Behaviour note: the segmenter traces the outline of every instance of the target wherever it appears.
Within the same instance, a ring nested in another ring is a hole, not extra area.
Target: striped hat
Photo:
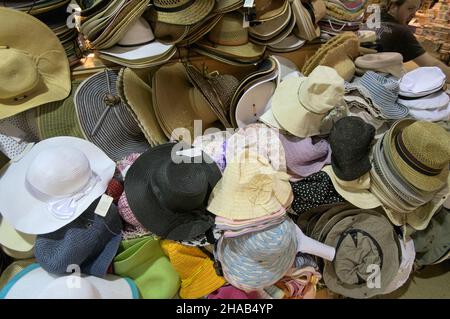
[[[235,287],[247,291],[259,290],[272,285],[279,281],[288,271],[292,267],[297,251],[297,241],[295,229],[296,226],[289,218],[282,223],[271,228],[262,231],[246,234],[242,236],[233,238],[221,238],[218,243],[217,258],[221,264],[225,279]]]
[[[142,153],[151,148],[138,124],[127,107],[118,95],[116,87],[117,75],[114,71],[106,70],[96,74],[89,78],[79,85],[74,98],[76,111],[83,133],[89,141],[93,143],[103,150],[110,158],[116,161],[121,159],[131,153]]]
[[[393,79],[372,71],[368,71],[360,78],[347,86],[345,90],[358,90],[365,98],[370,99],[375,108],[381,112],[381,116],[386,119],[400,119],[406,117],[408,114],[408,108],[401,104],[397,103],[399,91],[399,82]]]

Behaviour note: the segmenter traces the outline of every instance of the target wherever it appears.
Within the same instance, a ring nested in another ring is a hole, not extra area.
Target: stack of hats
[[[450,100],[448,95],[445,91],[446,76],[439,67],[420,67],[405,74],[400,81],[400,88],[398,102],[404,105],[408,108],[410,116],[418,120],[424,120],[434,122],[450,120]]]
[[[325,17],[326,12],[326,8],[324,0],[317,0],[307,1],[295,0],[291,2],[293,13],[296,19],[296,26],[293,31],[294,35],[301,39],[312,41],[320,36],[320,29],[318,23],[321,19]]]
[[[302,73],[307,76],[318,66],[321,65],[328,66],[334,68],[337,72],[344,80],[349,81],[352,79],[355,72],[355,66],[353,61],[359,54],[359,40],[355,33],[351,32],[345,32],[329,40],[324,44],[307,60],[302,69]]]
[[[322,38],[327,39],[340,34],[343,32],[350,31],[357,32],[363,22],[364,15],[368,2],[367,0],[359,0],[355,1],[347,0],[325,0],[326,8],[326,15],[319,23]]]
[[[400,226],[407,224],[413,228],[420,230],[426,228],[431,218],[443,204],[449,195],[448,184],[450,153],[450,135],[437,124],[424,121],[402,120],[397,122],[384,134],[383,138],[379,139],[373,149],[373,166],[371,170],[371,192],[376,195],[382,204],[387,215],[393,224]]]

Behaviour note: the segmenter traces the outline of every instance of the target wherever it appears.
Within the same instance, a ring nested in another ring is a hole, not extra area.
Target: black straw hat
[[[155,147],[141,155],[129,169],[125,179],[125,192],[131,209],[140,223],[146,228],[158,236],[173,240],[188,240],[205,233],[214,225],[214,216],[206,210],[210,193],[221,177],[221,172],[215,163],[204,153],[194,157],[179,155],[174,151],[178,148],[176,143],[167,143]],[[185,149],[190,147],[184,144],[177,144]]]

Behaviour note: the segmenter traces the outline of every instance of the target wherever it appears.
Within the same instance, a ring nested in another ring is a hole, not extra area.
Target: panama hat
[[[287,219],[280,224],[264,230],[255,232],[232,238],[221,238],[218,243],[216,257],[220,262],[226,280],[235,287],[247,291],[251,291],[258,290],[269,287],[279,281],[289,270],[293,265],[297,251],[298,244],[296,234],[296,226],[291,220]]]
[[[398,121],[391,129],[392,133],[391,148],[394,165],[402,176],[410,183],[419,189],[426,191],[434,191],[440,189],[446,184],[449,173],[450,149],[450,134],[437,124],[425,121],[416,121],[406,126],[402,125],[402,121]]]
[[[160,237],[175,240],[188,240],[204,233],[213,226],[214,222],[212,216],[206,209],[207,201],[211,191],[221,177],[221,172],[215,163],[204,153],[192,158],[176,154],[175,150],[179,147],[186,149],[186,144],[167,143],[153,148],[141,155],[128,170],[125,180],[125,192],[131,209],[138,220],[144,227]]]
[[[152,102],[152,88],[132,70],[128,68],[123,68],[119,73],[117,83],[117,90],[122,100],[129,108],[139,125],[147,140],[150,145],[155,146],[167,142],[167,138],[160,126],[156,117]]]
[[[382,204],[376,196],[370,192],[370,175],[371,174],[367,173],[356,179],[352,181],[344,181],[339,179],[335,174],[330,164],[321,169],[329,175],[334,187],[339,194],[346,200],[355,206],[364,209],[370,209],[381,206]]]
[[[200,21],[208,15],[213,9],[215,4],[215,0],[172,0],[168,1],[164,0],[154,0],[151,9],[151,15],[153,20],[179,25],[192,25]]]
[[[272,111],[276,119],[285,130],[294,135],[300,137],[306,137],[320,134],[320,129],[321,123],[328,113],[339,104],[341,104],[344,93],[344,80],[337,73],[334,69],[324,66],[319,66],[307,77],[302,78],[292,77],[287,79],[280,84],[275,91],[272,100]]]
[[[8,223],[17,230],[29,234],[45,234],[61,228],[77,218],[81,213],[87,209],[94,200],[104,193],[115,171],[115,164],[97,147],[88,141],[72,137],[55,137],[37,143],[20,161],[11,163],[7,168],[1,172],[0,184],[3,191],[0,194],[0,211]],[[21,194],[21,201],[9,201],[19,193]]]
[[[12,9],[0,8],[0,40],[3,45],[0,49],[0,53],[2,64],[0,78],[0,119],[2,119],[46,103],[63,99],[70,94],[70,75],[69,64],[64,49],[55,35],[47,26],[37,19],[25,13]],[[33,32],[27,32],[23,30],[33,30]],[[16,74],[12,78],[11,74]]]
[[[21,257],[27,256],[29,258],[34,255],[33,251],[35,244],[36,237],[37,236],[23,233],[16,230],[0,215],[0,245],[7,250],[3,252],[12,257],[16,257],[18,259],[22,259]]]
[[[141,153],[147,150],[150,146],[146,140],[138,124],[128,108],[118,95],[116,86],[117,78],[117,73],[110,70],[105,70],[90,77],[81,83],[75,94],[74,100],[78,118],[85,138],[99,147],[113,160],[119,160],[129,154],[134,152]]]
[[[75,274],[64,276],[53,275],[48,273],[42,268],[38,264],[34,263],[25,268],[13,277],[8,283],[0,292],[0,299],[139,299],[139,293],[134,282],[127,278],[123,278],[113,275],[107,275],[103,278]]]
[[[195,299],[203,297],[215,291],[225,284],[225,281],[223,277],[217,275],[214,266],[214,260],[211,260],[208,255],[198,248],[196,247],[190,247],[168,240],[161,240],[161,248],[168,257],[173,266],[180,276],[181,282],[181,287],[178,295],[183,299]]]
[[[249,150],[245,150],[238,154],[237,159],[228,164],[223,176],[214,188],[209,199],[208,210],[215,215],[231,219],[246,219],[259,217],[271,214],[289,206],[293,199],[291,187],[289,183],[289,175],[282,171],[278,171],[274,169],[266,158]],[[229,198],[233,198],[232,202]]]

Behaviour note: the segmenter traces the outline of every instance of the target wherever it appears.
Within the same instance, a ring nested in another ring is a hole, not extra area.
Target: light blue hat
[[[247,291],[259,290],[272,285],[281,279],[293,265],[297,250],[297,242],[295,225],[289,218],[282,223],[271,228],[237,237],[231,238],[221,238],[218,244],[217,257],[221,264],[223,273],[226,280],[235,287]]]
[[[408,114],[408,108],[397,101],[399,93],[399,82],[393,78],[372,71],[368,71],[360,78],[351,83],[346,83],[345,91],[350,92],[357,89],[365,98],[370,100],[375,108],[378,110],[385,119],[400,119],[406,117]]]

